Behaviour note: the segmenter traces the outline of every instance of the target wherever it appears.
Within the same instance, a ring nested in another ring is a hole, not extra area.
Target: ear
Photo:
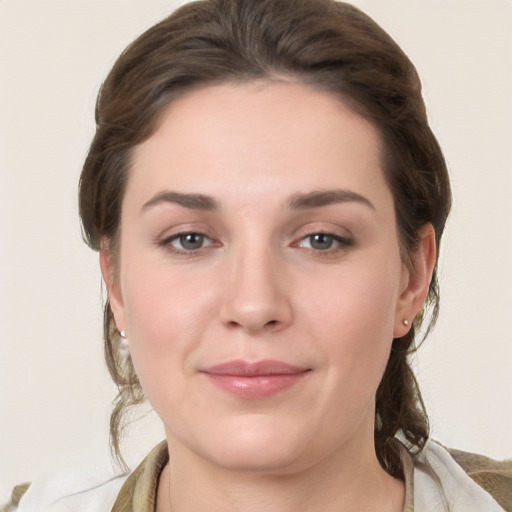
[[[111,252],[108,248],[108,244],[106,242],[101,244],[99,254],[99,260],[101,271],[107,290],[110,305],[118,331],[126,330],[125,319],[125,312],[122,294],[118,276],[116,274]]]
[[[437,251],[435,237],[435,232],[432,225],[429,223],[422,227],[419,233],[420,240],[417,248],[410,258],[410,263],[404,265],[403,281],[401,285],[401,292],[395,314],[395,319],[393,337],[398,338],[407,334],[414,319],[422,307],[427,296],[437,255]],[[404,321],[409,322],[404,325]]]

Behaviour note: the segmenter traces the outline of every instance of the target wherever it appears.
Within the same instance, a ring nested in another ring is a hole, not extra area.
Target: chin
[[[298,459],[300,459],[300,454],[296,448],[283,446],[283,442],[274,439],[263,442],[254,442],[250,443],[242,442],[233,442],[228,446],[216,447],[210,458],[215,465],[231,471],[241,472],[264,473],[290,473],[298,469]]]
[[[219,467],[229,470],[240,472],[282,473],[289,473],[302,469],[306,456],[304,448],[311,446],[309,435],[301,429],[297,429],[300,423],[296,422],[293,429],[284,422],[277,422],[273,419],[265,415],[251,415],[251,417],[234,422],[230,425],[222,424],[210,432],[211,435],[206,438],[203,433],[201,446],[195,446],[197,454],[202,458]]]

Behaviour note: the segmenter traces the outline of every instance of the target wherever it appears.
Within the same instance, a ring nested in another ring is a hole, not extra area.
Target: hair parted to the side
[[[134,148],[152,134],[164,109],[171,101],[190,89],[220,82],[241,82],[253,80],[287,80],[308,85],[336,96],[378,128],[382,139],[382,163],[385,177],[393,195],[403,259],[408,259],[418,245],[418,231],[429,221],[434,226],[438,247],[451,203],[450,185],[443,156],[435,137],[429,128],[418,75],[413,65],[399,47],[373,20],[351,5],[331,0],[202,0],[187,4],[145,32],[121,54],[100,90],[96,110],[97,129],[81,174],[79,203],[85,241],[96,251],[105,243],[115,263],[122,202],[130,168],[130,155]],[[401,467],[393,438],[399,433],[416,451],[421,450],[428,436],[428,420],[408,356],[415,350],[415,333],[420,328],[426,309],[431,308],[431,324],[436,320],[439,303],[438,285],[435,268],[426,305],[405,337],[394,340],[389,361],[376,396],[375,446],[380,463],[391,475],[400,476]],[[120,356],[120,341],[108,301],[105,305],[104,328],[105,355],[111,375],[119,390],[111,418],[111,441],[114,454],[121,463],[120,441],[126,409],[145,400],[131,361]]]

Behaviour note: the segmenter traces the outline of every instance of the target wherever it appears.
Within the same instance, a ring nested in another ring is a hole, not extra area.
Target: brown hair
[[[417,247],[419,228],[430,222],[434,226],[438,247],[451,203],[450,187],[445,162],[437,141],[429,127],[418,75],[413,65],[395,42],[370,18],[353,6],[333,0],[202,0],[187,4],[145,32],[122,53],[101,88],[96,107],[96,132],[83,168],[80,183],[80,211],[85,241],[96,251],[106,240],[115,259],[122,201],[129,171],[130,155],[134,148],[151,135],[165,106],[185,91],[214,83],[283,78],[298,81],[335,95],[377,127],[382,137],[384,173],[393,195],[403,258],[408,258]],[[413,452],[421,450],[428,436],[428,421],[418,386],[408,360],[410,353],[415,350],[415,334],[421,325],[426,307],[431,309],[430,327],[436,319],[439,305],[438,283],[435,269],[426,305],[407,335],[393,342],[391,354],[376,397],[375,446],[380,463],[392,475],[399,476],[401,472],[394,437],[398,434],[408,442]],[[120,338],[107,299],[104,316],[105,353],[109,370],[119,390],[111,418],[111,440],[114,453],[122,462],[119,445],[127,407],[142,403],[144,397],[130,358],[124,358],[120,349]]]

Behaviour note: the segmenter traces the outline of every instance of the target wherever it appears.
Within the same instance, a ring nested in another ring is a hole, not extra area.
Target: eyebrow
[[[338,203],[354,202],[362,204],[367,206],[376,211],[376,209],[369,199],[353,191],[342,189],[338,189],[336,190],[327,190],[315,191],[303,194],[295,194],[288,200],[288,206],[292,209],[301,209],[316,208]]]
[[[353,191],[341,189],[335,190],[324,190],[292,195],[287,202],[288,209],[302,209],[317,208],[338,203],[356,202],[367,206],[374,210],[374,205],[365,197]],[[144,211],[157,205],[166,203],[177,204],[186,208],[207,211],[219,210],[219,203],[212,197],[207,195],[195,193],[183,193],[172,191],[163,191],[158,193],[143,205],[141,210]]]
[[[220,207],[215,199],[206,195],[194,193],[182,193],[171,191],[163,191],[158,193],[143,205],[141,210],[143,211],[160,204],[170,203],[177,204],[186,208],[208,211],[216,210]]]

